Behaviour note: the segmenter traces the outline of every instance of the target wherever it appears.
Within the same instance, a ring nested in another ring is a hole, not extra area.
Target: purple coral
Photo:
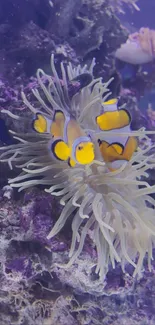
[[[12,276],[14,272],[22,275],[22,277],[30,278],[32,276],[33,272],[32,261],[28,258],[24,256],[20,257],[18,257],[14,258],[6,263],[5,266],[5,270],[6,274],[12,274]]]
[[[47,236],[50,230],[53,225],[53,221],[57,216],[60,211],[54,198],[52,198],[50,194],[46,194],[45,192],[39,192],[34,189],[26,193],[24,197],[24,206],[20,210],[20,222],[21,228],[24,232],[27,239],[31,239],[32,241],[36,241],[46,246],[52,251],[63,251],[67,249],[67,244],[63,240],[56,238],[48,240]]]

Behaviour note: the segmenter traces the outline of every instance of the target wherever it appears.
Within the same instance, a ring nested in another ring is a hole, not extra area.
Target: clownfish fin
[[[122,155],[124,150],[124,146],[120,143],[113,143],[109,146],[112,146],[119,155]]]
[[[36,117],[34,119],[32,123],[32,126],[33,130],[34,130],[39,133],[47,133],[48,131],[48,127],[49,123],[50,123],[52,122],[45,117],[44,116],[44,115],[38,112],[37,114],[36,112]]]
[[[134,137],[129,137],[124,147],[121,143],[114,143],[110,144],[105,141],[103,141],[99,140],[99,145],[101,154],[103,158],[106,163],[110,163],[121,160],[124,161],[131,161],[129,160],[133,157],[132,156],[137,149],[138,145],[138,142],[136,138]]]
[[[55,110],[54,117],[53,116],[53,121],[56,122],[58,120],[64,120],[65,119],[65,115],[64,115],[63,111],[59,110]]]
[[[74,167],[76,165],[75,161],[71,158],[68,159],[68,164],[70,167]]]
[[[138,141],[136,137],[129,137],[126,144],[124,148],[124,152],[123,155],[124,159],[128,160],[129,161],[132,157],[132,156],[137,149],[138,147]]]
[[[131,122],[131,116],[129,112],[125,109],[120,109],[122,110],[110,111],[104,112],[104,113],[96,117],[96,122],[100,129],[104,131],[109,131],[115,129],[119,129],[129,125]]]
[[[105,141],[101,141],[99,145],[101,154],[103,158],[106,163],[115,162],[113,161],[122,159],[122,154],[124,149],[123,145],[118,143],[110,144],[109,143]]]
[[[64,113],[60,110],[56,110],[54,114],[53,121],[53,123],[51,125],[50,132],[53,136],[57,138],[58,137],[62,138],[63,137],[63,133],[65,121],[65,117]]]
[[[70,154],[70,150],[67,144],[61,139],[55,139],[51,141],[49,145],[49,149],[53,156],[57,159],[63,161],[67,161],[68,157],[69,159]]]

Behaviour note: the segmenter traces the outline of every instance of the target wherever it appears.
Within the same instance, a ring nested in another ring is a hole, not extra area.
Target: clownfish
[[[90,137],[86,135],[74,118],[60,110],[56,110],[53,119],[40,112],[37,113],[33,121],[33,125],[32,126],[35,131],[39,133],[46,133],[51,134],[52,138],[49,144],[49,150],[51,155],[57,159],[63,161],[67,161],[70,167],[74,167],[77,164],[85,165],[90,163],[94,160],[95,154],[94,145]]]
[[[116,170],[121,167],[124,162],[131,159],[133,154],[136,150],[138,145],[137,139],[132,136],[122,136],[117,133],[127,133],[131,132],[131,115],[126,109],[122,109],[118,110],[117,103],[117,99],[113,98],[108,101],[103,103],[104,113],[96,117],[96,122],[100,130],[104,131],[103,138],[105,133],[105,140],[98,140],[100,151],[103,158],[106,163],[107,163],[110,170]],[[113,134],[108,137],[108,132]]]

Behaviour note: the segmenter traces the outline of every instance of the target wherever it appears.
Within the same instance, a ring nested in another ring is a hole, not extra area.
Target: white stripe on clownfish
[[[55,112],[53,119],[49,118],[42,113],[42,114],[38,112],[33,122],[33,128],[36,132],[41,133],[47,133],[51,134],[52,139],[50,141],[48,147],[50,154],[57,159],[64,161],[68,160],[69,165],[73,167],[76,163],[79,164],[87,164],[91,163],[94,159],[94,146],[89,136],[87,136],[84,130],[80,126],[75,119],[68,114],[59,110]]]
[[[122,136],[118,134],[121,133],[121,134],[126,133],[131,134],[131,116],[130,118],[130,123],[127,125],[123,126],[123,121],[122,123],[122,127],[120,127],[108,130],[102,130],[103,132],[103,136],[102,134],[101,140],[103,139],[110,144],[115,142],[119,142],[124,146],[129,136]],[[117,99],[112,99],[102,104],[104,112],[103,113],[103,114],[107,112],[116,112],[116,111],[120,112],[120,110],[118,110],[118,105],[117,107],[118,102]],[[127,110],[122,109],[125,111]],[[130,116],[129,112],[128,113]]]
[[[130,160],[133,154],[137,147],[137,139],[132,136],[131,124],[131,117],[129,113],[126,109],[118,110],[117,105],[117,99],[112,99],[103,103],[104,112],[96,118],[96,122],[101,131],[102,129],[101,137],[99,140],[99,145],[101,154],[104,160],[108,165],[111,170],[119,169],[123,163]],[[124,134],[129,133],[131,136],[125,135],[123,138],[120,134]]]

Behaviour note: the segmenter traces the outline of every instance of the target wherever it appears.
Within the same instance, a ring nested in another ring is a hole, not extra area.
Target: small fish
[[[45,115],[39,112],[36,115],[33,122],[33,128],[36,132],[41,133],[47,133],[52,135],[52,139],[49,144],[49,148],[50,152],[56,159],[64,161],[68,161],[69,166],[73,167],[77,164],[85,165],[91,163],[94,159],[94,145],[92,142],[90,137],[85,134],[85,133],[78,124],[75,119],[70,116],[69,115],[57,110],[54,115],[54,118],[52,119]]]
[[[116,170],[121,167],[121,166],[125,161],[129,161],[136,150],[138,144],[136,138],[131,136],[122,136],[117,133],[126,133],[124,132],[131,133],[131,117],[129,113],[126,109],[122,109],[118,110],[117,103],[117,99],[111,99],[108,101],[103,103],[104,113],[96,117],[96,122],[98,126],[103,132],[103,139],[98,140],[99,145],[101,154],[104,160],[108,165],[110,170]],[[109,131],[113,136],[108,136]]]
[[[35,117],[32,123],[32,127],[36,132],[41,133],[50,133],[51,131],[51,123],[50,119],[46,118],[42,113],[38,112]]]
[[[84,72],[86,73],[83,73],[79,75],[70,81],[69,81],[68,85],[68,89],[69,97],[71,98],[83,88],[90,84],[92,80],[93,79],[91,74],[88,72]]]

